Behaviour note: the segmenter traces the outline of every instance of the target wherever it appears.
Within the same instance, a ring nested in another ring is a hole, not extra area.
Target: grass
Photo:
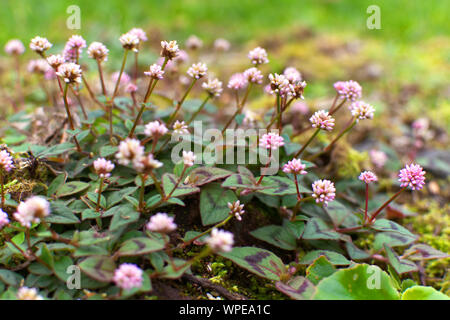
[[[437,35],[449,35],[450,26],[447,22],[450,5],[448,1],[433,0],[425,1],[397,0],[362,0],[358,1],[346,0],[341,1],[329,0],[268,0],[264,1],[252,0],[212,0],[208,1],[194,0],[169,0],[165,1],[153,0],[132,1],[112,0],[101,2],[89,0],[55,0],[41,1],[19,0],[2,0],[0,15],[0,40],[2,44],[12,37],[17,37],[26,42],[35,35],[39,34],[47,37],[53,41],[63,41],[73,33],[80,33],[90,41],[106,37],[115,37],[118,33],[126,31],[135,26],[160,28],[165,36],[180,39],[184,39],[191,34],[195,34],[207,40],[211,40],[219,36],[240,42],[264,35],[276,35],[285,29],[295,26],[307,26],[317,30],[351,33],[364,37],[377,37],[387,41],[414,42]],[[66,28],[67,6],[77,4],[81,10],[81,30],[70,30]],[[381,10],[381,30],[370,30],[366,28],[367,6],[377,4]]]

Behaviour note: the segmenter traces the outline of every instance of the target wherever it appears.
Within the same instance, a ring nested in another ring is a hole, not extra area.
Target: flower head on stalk
[[[193,166],[196,158],[195,154],[191,151],[183,151],[182,154],[183,158],[183,162],[186,167],[190,167]]]
[[[184,121],[182,121],[176,120],[173,126],[173,134],[180,136],[183,135],[189,134],[188,126],[186,125]]]
[[[351,110],[351,114],[357,118],[357,120],[372,119],[374,114],[375,110],[371,105],[362,101],[358,101],[352,103],[349,108]]]
[[[138,38],[140,42],[144,42],[148,40],[146,33],[143,29],[139,28],[133,28],[128,32],[134,35]]]
[[[145,75],[151,77],[152,79],[156,79],[160,80],[163,79],[164,71],[161,66],[162,65],[157,64],[153,64],[149,67],[149,71],[144,72]]]
[[[359,179],[367,184],[371,183],[372,182],[376,182],[378,179],[376,175],[373,172],[369,171],[365,171],[360,174]]]
[[[79,35],[72,35],[66,43],[64,48],[63,51],[63,55],[66,61],[71,62],[77,62],[77,58],[81,57],[82,49],[86,47],[86,41]]]
[[[261,84],[263,79],[263,76],[260,70],[258,70],[255,66],[244,71],[244,75],[249,83]]]
[[[141,145],[139,140],[130,138],[127,138],[119,143],[118,154],[117,152],[116,157],[119,163],[123,165],[128,165],[131,161],[134,165],[138,163],[144,154],[144,147]]]
[[[99,158],[93,162],[93,165],[97,175],[101,178],[107,178],[111,176],[110,172],[114,169],[114,165],[111,161],[107,160],[104,158]]]
[[[134,83],[129,83],[125,89],[126,92],[129,93],[133,93],[137,92],[138,88]]]
[[[119,40],[121,43],[123,48],[127,50],[131,50],[135,52],[138,52],[138,46],[140,42],[139,38],[133,33],[128,32],[128,33],[123,34],[119,39]]]
[[[5,213],[1,208],[0,210],[0,231],[3,227],[7,226],[10,222],[9,218],[8,217],[7,213]]]
[[[81,77],[82,73],[81,67],[77,64],[70,62],[66,63],[64,63],[58,67],[56,74],[62,78],[67,84],[70,84],[81,83],[82,79]]]
[[[305,171],[306,165],[301,163],[301,160],[299,159],[295,159],[295,158],[291,160],[283,166],[283,172],[290,174],[303,175],[307,174],[307,171]]]
[[[208,70],[208,69],[205,63],[204,63],[198,62],[200,63],[194,64],[188,69],[187,74],[191,77],[197,79],[199,79],[205,76]]]
[[[49,69],[50,68],[48,64],[45,60],[41,59],[36,59],[38,60],[30,60],[27,66],[27,68],[28,72],[33,73],[41,74],[45,74]]]
[[[228,40],[221,38],[219,38],[214,41],[214,49],[218,51],[225,52],[223,51],[228,51],[230,48],[230,44]]]
[[[161,56],[170,60],[174,59],[179,54],[179,50],[180,51],[176,41],[174,40],[172,41],[161,41],[161,45],[162,49],[161,52]]]
[[[24,286],[19,288],[16,295],[18,300],[43,300],[43,298],[40,294],[39,296],[37,289],[33,288],[29,288]]]
[[[248,85],[248,81],[246,77],[245,77],[243,73],[236,73],[231,76],[229,81],[227,87],[234,90],[240,90],[244,88]]]
[[[14,162],[12,157],[8,151],[6,150],[1,150],[0,153],[0,168],[6,171],[7,172],[12,171],[10,170],[14,168]]]
[[[405,165],[405,168],[401,169],[399,173],[399,182],[401,182],[400,187],[409,187],[413,190],[418,190],[422,189],[425,184],[425,175],[426,173],[420,165],[416,164]]]
[[[259,144],[262,148],[275,150],[284,145],[284,138],[278,134],[276,133],[271,132],[267,134],[265,134],[262,136]]]
[[[194,35],[192,35],[187,39],[185,44],[187,49],[191,50],[195,50],[199,49],[203,46],[203,42],[201,39]]]
[[[312,123],[312,127],[319,129],[323,129],[328,131],[332,130],[335,124],[335,120],[327,111],[321,110],[316,112],[315,112],[311,118],[308,120]]]
[[[228,252],[232,250],[232,247],[234,243],[234,237],[232,233],[227,231],[221,230],[215,228],[211,231],[211,235],[206,241],[209,246],[212,250],[212,251],[217,253],[220,252]]]
[[[148,155],[144,156],[143,155],[139,161],[140,162],[134,162],[138,165],[135,165],[135,169],[139,172],[144,172],[146,173],[150,172],[155,169],[159,168],[163,166],[163,163],[159,161],[154,158],[153,154],[149,153]]]
[[[276,74],[269,74],[270,86],[271,91],[270,92],[271,94],[278,93],[287,93],[289,89],[289,82],[284,75],[275,73]]]
[[[335,194],[336,190],[334,186],[334,183],[328,180],[316,180],[312,185],[313,191],[313,195],[312,195],[315,199],[316,203],[323,203],[325,207],[326,205],[327,207],[328,202],[333,201],[335,198]]]
[[[209,79],[205,82],[202,83],[202,88],[206,90],[211,97],[219,97],[221,94],[223,90],[222,87],[222,82],[218,80],[220,79],[215,78],[213,79]]]
[[[248,58],[251,60],[252,64],[258,65],[262,64],[266,64],[269,62],[266,50],[260,47],[256,47],[255,49],[251,50],[248,54]]]
[[[291,93],[290,94],[293,98],[298,99],[304,99],[303,93],[306,86],[307,85],[305,81],[300,81],[302,80],[290,84]]]
[[[99,42],[92,42],[89,47],[88,46],[87,52],[90,58],[94,59],[100,62],[107,61],[108,57],[109,50],[107,48],[103,43]]]
[[[166,128],[165,124],[159,122],[159,121],[156,120],[149,123],[145,126],[144,133],[148,136],[154,138],[152,139],[157,139],[162,136],[166,134],[168,131],[167,126]]]
[[[62,64],[66,62],[63,56],[59,54],[55,54],[57,55],[50,55],[47,59],[48,64],[55,70],[57,70]]]
[[[152,231],[150,232],[165,233],[169,233],[175,230],[176,230],[177,226],[174,222],[174,218],[173,217],[169,217],[166,213],[157,213],[151,217],[149,222],[146,225],[147,230]]]
[[[23,44],[20,40],[16,39],[12,39],[7,42],[5,46],[5,52],[9,55],[14,55],[16,56],[21,55],[25,52],[25,48]]]
[[[143,272],[141,269],[134,264],[124,263],[119,266],[119,268],[115,270],[113,280],[118,287],[122,289],[129,290],[134,288],[138,288],[142,286],[143,278],[142,276]]]
[[[40,54],[41,54],[47,50],[52,47],[52,44],[45,38],[38,36],[37,36],[31,40],[30,44],[30,48],[34,51]]]
[[[302,80],[302,78],[301,74],[296,68],[292,67],[288,67],[284,70],[283,74],[290,83],[293,84],[298,82]]]
[[[239,200],[236,201],[232,203],[228,201],[227,205],[230,210],[229,214],[235,216],[237,220],[241,221],[242,220],[242,216],[245,212],[245,210],[243,210],[244,206],[244,204],[241,204]]]
[[[361,98],[362,94],[362,88],[359,84],[358,82],[351,80],[347,81],[339,81],[334,84],[334,87],[339,96],[340,96],[345,99],[347,99],[351,101],[355,101],[360,98]]]
[[[31,223],[39,223],[41,219],[49,215],[50,213],[50,204],[45,198],[37,196],[33,196],[25,201],[20,203],[18,207],[16,212],[13,216],[21,225],[27,228],[31,228]]]

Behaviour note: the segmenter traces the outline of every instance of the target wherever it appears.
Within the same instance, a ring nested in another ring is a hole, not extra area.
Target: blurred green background
[[[304,26],[326,31],[348,33],[366,37],[377,37],[387,41],[414,42],[436,35],[448,35],[450,31],[448,20],[450,9],[450,1],[442,0],[357,0],[265,0],[127,0],[111,0],[103,1],[81,0],[1,0],[0,17],[0,42],[5,43],[9,38],[16,37],[26,42],[35,35],[47,36],[52,42],[64,40],[75,31],[66,28],[67,7],[74,4],[80,6],[82,23],[80,32],[89,42],[100,36],[116,35],[136,26],[147,28],[153,26],[160,28],[165,36],[182,39],[193,33],[206,40],[218,37],[225,37],[234,41],[243,41],[262,35],[276,34],[294,26]],[[377,4],[381,10],[382,30],[370,30],[366,28],[367,6]]]

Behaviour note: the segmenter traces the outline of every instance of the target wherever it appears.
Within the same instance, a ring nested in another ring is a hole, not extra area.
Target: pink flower
[[[149,153],[147,156],[143,156],[139,161],[140,162],[135,162],[135,169],[140,172],[150,172],[155,169],[159,168],[163,166],[163,163],[155,159],[154,158],[153,154]]]
[[[135,35],[139,40],[140,41],[144,42],[148,40],[146,33],[143,29],[139,28],[133,28],[128,32]]]
[[[128,290],[135,288],[141,288],[143,280],[142,274],[143,276],[143,271],[138,267],[134,264],[124,263],[119,266],[119,268],[115,270],[113,280],[117,286],[123,289]]]
[[[62,78],[66,83],[71,84],[77,83],[81,83],[81,78],[82,72],[81,67],[77,64],[70,62],[66,63],[65,63],[58,67],[56,74]]]
[[[268,57],[267,59],[267,54],[266,50],[260,47],[256,47],[256,48],[250,51],[248,55],[248,57],[251,61],[253,64],[257,65],[261,64],[265,64],[269,62]]]
[[[182,156],[183,154],[183,161],[185,166],[189,167],[193,166],[196,158],[195,154],[191,151],[185,152],[187,151],[183,151]]]
[[[0,153],[0,168],[1,168],[7,172],[14,168],[13,158],[12,157],[7,150],[1,150]]]
[[[207,72],[208,69],[205,63],[196,63],[198,64],[194,64],[188,69],[187,74],[193,78],[198,79],[199,79],[205,76]]]
[[[280,75],[276,73],[274,74],[269,74],[268,79],[269,77],[270,82],[271,94],[278,93],[287,93],[289,90],[289,82],[284,75]]]
[[[1,208],[0,211],[0,229],[1,229],[7,225],[8,225],[10,221],[9,222],[8,216]]]
[[[329,202],[334,200],[335,198],[335,194],[336,190],[334,186],[334,183],[328,180],[316,180],[312,185],[313,190],[313,194],[312,196],[316,199],[316,203],[320,203],[321,202],[326,206]]]
[[[244,88],[247,86],[248,82],[246,77],[241,73],[236,73],[231,76],[229,81],[228,84],[228,88],[235,90],[239,90]]]
[[[235,216],[237,220],[241,221],[242,219],[242,217],[241,217],[245,212],[245,210],[243,210],[244,206],[244,204],[240,204],[240,201],[238,200],[233,203],[228,202],[227,205],[230,210],[230,215],[234,215]]]
[[[361,98],[362,94],[362,88],[359,84],[358,82],[351,80],[347,81],[339,81],[334,84],[334,87],[339,95],[343,98],[347,99],[351,101],[355,101],[360,98]]]
[[[232,250],[232,247],[234,243],[234,237],[232,233],[214,228],[211,232],[211,235],[206,241],[210,248],[215,252],[228,252]]]
[[[230,42],[225,39],[219,38],[214,41],[214,49],[218,51],[228,51],[230,48]]]
[[[29,228],[31,227],[31,223],[39,223],[41,218],[47,217],[50,213],[50,204],[45,198],[37,196],[33,196],[25,201],[26,202],[21,202],[17,208],[17,212],[13,215],[16,220],[19,221],[22,226]]]
[[[149,71],[144,72],[144,74],[154,79],[163,79],[164,69],[163,71],[161,65],[157,64],[152,64],[149,69]]]
[[[50,55],[47,59],[48,64],[54,69],[57,70],[59,66],[66,62],[63,56],[59,54],[55,55]]]
[[[105,45],[99,42],[92,42],[89,47],[88,46],[87,52],[89,56],[90,57],[99,61],[107,61],[109,50],[107,49]]]
[[[120,142],[118,150],[116,157],[119,163],[123,165],[127,165],[131,162],[139,167],[140,161],[144,154],[144,147],[141,145],[139,140],[135,139],[126,138],[126,139]]]
[[[131,78],[130,77],[126,72],[123,72],[120,81],[120,85],[126,85],[130,82]],[[115,83],[116,83],[119,77],[119,72],[117,71],[111,74],[111,80]]]
[[[353,116],[357,117],[357,120],[372,119],[374,114],[375,110],[371,105],[362,101],[358,101],[352,103],[349,108],[350,109]]]
[[[30,44],[30,48],[34,51],[38,53],[41,53],[47,50],[52,47],[52,45],[47,39],[42,37],[37,36],[31,40]]]
[[[19,288],[16,295],[18,300],[43,300],[43,298],[42,296],[38,294],[38,290],[34,288],[29,288],[24,286]]]
[[[411,164],[404,167],[406,168],[401,169],[399,173],[399,180],[401,183],[400,187],[409,187],[413,190],[418,190],[422,189],[425,184],[425,172],[421,166],[417,164]]]
[[[72,35],[66,43],[65,48],[64,46],[63,53],[64,59],[68,62],[72,62],[76,63],[78,58],[81,56],[82,50],[82,49],[86,47],[86,42],[81,36],[77,35]]]
[[[359,179],[367,184],[374,182],[378,180],[377,176],[372,172],[370,171],[365,171],[360,174]]]
[[[96,172],[99,177],[103,178],[107,178],[110,176],[110,172],[114,169],[115,166],[114,165],[111,161],[107,160],[104,158],[99,158],[93,162],[93,165]]]
[[[149,231],[161,233],[169,233],[175,230],[176,230],[177,226],[174,222],[174,218],[173,217],[169,217],[166,213],[157,213],[151,217],[149,222],[146,226],[146,227]]]
[[[162,49],[161,52],[161,56],[166,58],[169,60],[171,60],[176,57],[179,53],[179,48],[177,44],[177,41],[161,41],[161,45]]]
[[[123,48],[127,50],[131,50],[135,52],[138,52],[138,46],[140,42],[140,39],[133,33],[129,32],[124,34],[119,38],[119,40],[121,43]]]
[[[261,71],[254,67],[253,67],[244,71],[244,77],[246,77],[247,81],[251,83],[260,84],[262,83],[263,77]]]
[[[269,132],[271,133],[265,134],[263,135],[260,141],[260,146],[264,148],[269,149],[275,150],[284,145],[284,138],[279,135],[280,134]]]
[[[206,90],[211,96],[219,97],[223,90],[222,87],[222,82],[218,80],[220,79],[214,78],[216,79],[208,79],[207,82],[202,83],[202,88]]]
[[[184,121],[179,122],[181,121],[176,120],[173,126],[173,134],[178,135],[185,135],[189,134],[188,126],[186,125]]]
[[[191,50],[196,50],[202,47],[203,45],[203,41],[196,36],[195,35],[191,35],[186,41],[185,45],[187,46],[185,47]]]
[[[133,93],[137,92],[138,88],[134,83],[129,83],[126,88],[125,91],[128,93]]]
[[[25,49],[24,45],[23,44],[20,40],[16,39],[12,39],[7,42],[5,46],[5,52],[10,55],[21,55],[24,53]]]
[[[301,160],[299,159],[295,159],[295,158],[289,161],[288,162],[288,163],[283,166],[283,172],[287,173],[304,175],[307,174],[307,171],[305,171],[306,165],[301,163]]]
[[[290,83],[292,84],[302,80],[302,77],[300,73],[296,68],[292,67],[288,67],[284,70],[283,74]]]
[[[369,151],[369,155],[372,162],[375,166],[379,168],[383,167],[386,162],[388,159],[387,154],[382,151],[373,149]]]
[[[48,70],[50,68],[47,62],[43,59],[40,59],[36,60],[30,60],[27,66],[27,68],[28,72],[32,73],[36,73],[45,74]]]
[[[335,120],[327,111],[321,110],[316,112],[315,112],[311,118],[308,120],[312,123],[312,127],[317,128],[323,129],[328,131],[332,130],[335,124]]]
[[[156,120],[149,123],[145,126],[144,132],[146,135],[155,139],[159,138],[161,136],[165,135],[168,131],[167,126],[166,128],[165,124],[159,122],[159,121]]]

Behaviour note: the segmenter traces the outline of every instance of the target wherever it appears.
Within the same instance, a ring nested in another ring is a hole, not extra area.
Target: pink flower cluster
[[[365,171],[360,174],[359,179],[367,184],[374,182],[378,180],[377,176],[372,172],[370,171]]]
[[[275,150],[284,145],[284,138],[278,134],[276,133],[271,132],[267,134],[264,134],[261,138],[259,145],[264,148],[269,149]]]
[[[325,207],[329,202],[334,200],[335,198],[335,194],[336,190],[334,186],[334,183],[328,180],[316,180],[312,185],[313,191],[313,195],[312,195],[315,199],[316,203],[323,203]]]
[[[362,88],[359,84],[358,82],[351,80],[347,81],[339,81],[334,84],[334,87],[338,94],[343,98],[347,99],[351,101],[355,101],[360,98],[361,98],[362,94]]]
[[[305,171],[306,165],[301,163],[301,160],[299,159],[295,159],[295,158],[291,160],[283,166],[283,172],[293,174],[303,175],[307,174],[307,171]]]
[[[26,202],[21,202],[17,208],[17,212],[14,214],[14,218],[23,226],[27,228],[31,228],[31,223],[39,223],[41,219],[49,215],[50,213],[50,204],[45,198],[37,196],[33,196],[25,201]]]
[[[114,169],[115,166],[114,165],[111,161],[107,160],[104,158],[99,158],[93,162],[93,165],[95,170],[97,174],[101,178],[107,178],[110,176],[110,172]]]
[[[7,172],[14,168],[13,159],[12,157],[7,150],[1,150],[0,153],[0,168],[1,168]]]
[[[328,111],[321,110],[314,113],[309,120],[312,124],[312,127],[317,128],[323,129],[328,131],[332,130],[335,124],[335,119],[330,115],[329,115]]]
[[[176,230],[177,226],[174,222],[174,218],[173,217],[169,217],[166,213],[157,213],[151,217],[149,222],[147,223],[146,227],[149,231],[161,233],[169,233],[175,230]]]
[[[134,264],[124,263],[119,266],[119,268],[115,270],[113,280],[118,287],[123,289],[128,290],[135,288],[139,288],[142,286],[143,276],[142,278],[143,271],[138,267]]]
[[[213,251],[214,252],[228,252],[232,250],[232,247],[234,243],[234,237],[232,233],[227,231],[221,230],[215,228],[211,231],[211,235],[206,241],[209,246]]]
[[[267,59],[267,54],[266,50],[260,47],[256,47],[256,48],[250,51],[248,55],[248,57],[251,61],[253,64],[257,65],[261,64],[265,64],[269,62],[268,57]]]
[[[82,50],[82,49],[86,47],[86,42],[81,36],[77,35],[72,35],[66,43],[66,44],[63,50],[63,54],[65,61],[70,62],[77,62],[78,58],[81,56]]]
[[[242,89],[246,87],[248,83],[247,77],[242,73],[236,73],[231,76],[229,81],[228,84],[228,88],[235,90],[238,90]]]
[[[0,229],[1,229],[7,225],[8,225],[10,221],[9,220],[7,213],[5,213],[1,208],[0,210]]]
[[[405,165],[405,168],[401,169],[399,173],[399,180],[401,183],[400,187],[409,187],[413,190],[418,190],[422,189],[425,184],[425,175],[426,173],[420,165],[416,164]]]

